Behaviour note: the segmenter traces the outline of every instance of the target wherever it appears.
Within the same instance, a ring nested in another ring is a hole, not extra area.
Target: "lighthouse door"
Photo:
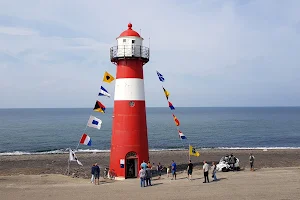
[[[135,152],[129,152],[126,156],[126,167],[125,172],[126,170],[126,178],[136,178],[137,176],[138,170],[137,165],[138,161],[137,163],[137,157]]]

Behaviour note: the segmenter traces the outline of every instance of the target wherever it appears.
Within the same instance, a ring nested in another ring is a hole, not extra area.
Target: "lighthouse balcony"
[[[116,63],[118,60],[127,59],[140,59],[145,63],[147,63],[149,60],[150,52],[148,47],[141,46],[137,45],[118,45],[120,46],[115,46],[110,48],[110,56],[111,62],[112,62]]]

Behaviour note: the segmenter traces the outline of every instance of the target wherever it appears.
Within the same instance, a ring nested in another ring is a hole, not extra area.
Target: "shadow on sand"
[[[163,184],[164,183],[152,183],[152,186],[155,186]]]
[[[223,180],[227,180],[227,178],[219,178],[215,181],[212,180],[212,181],[209,182],[218,182]]]

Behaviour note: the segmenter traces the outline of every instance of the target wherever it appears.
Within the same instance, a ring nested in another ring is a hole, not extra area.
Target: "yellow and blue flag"
[[[105,109],[106,109],[104,105],[99,101],[96,101],[96,103],[93,110],[97,112],[100,112],[105,113]]]
[[[170,94],[167,90],[163,87],[164,92],[167,99],[167,101]]]
[[[198,157],[200,156],[200,153],[198,151],[197,152],[193,146],[189,145],[189,155],[190,155]]]

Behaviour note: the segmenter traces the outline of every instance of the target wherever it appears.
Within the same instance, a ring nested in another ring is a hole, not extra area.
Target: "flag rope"
[[[177,128],[177,131],[182,142],[183,147],[185,150],[185,145],[182,138],[181,137],[180,133],[182,133],[182,134],[185,138],[183,138],[187,140],[187,136],[186,138],[185,135],[180,131],[180,122],[175,115],[175,118],[174,115],[172,111],[171,106],[175,109],[175,108],[171,102],[169,101],[169,97],[170,93],[165,89],[163,84],[161,83],[167,100],[169,108],[171,109],[171,112],[173,116],[173,119]],[[162,82],[166,81],[165,80],[162,74],[161,74],[156,70],[157,75],[160,81]],[[188,158],[190,161],[191,157],[190,150],[191,145],[189,141],[188,148]],[[176,123],[175,119],[176,117],[177,121]],[[177,125],[178,123],[178,127]]]
[[[176,122],[174,116],[175,116],[178,121],[179,125],[178,123],[178,127],[177,124],[175,124],[176,126],[177,132],[180,138],[182,143],[183,149],[185,149],[185,145],[182,138],[181,137],[179,133],[181,132],[180,129],[180,122],[174,114],[173,115],[172,109],[171,109],[169,104],[170,100],[169,102],[169,97],[170,93],[165,89],[163,84],[161,83],[163,90],[165,94],[168,105],[169,108],[170,108],[172,116],[173,118],[174,123],[176,123]],[[164,82],[165,79],[163,78],[162,74],[160,74],[156,69],[157,75],[158,77],[161,82]],[[175,108],[171,102],[171,106],[173,106],[174,108],[174,110],[176,110]],[[189,157],[190,159],[190,154]],[[186,138],[187,140],[187,137]],[[189,154],[189,151],[188,152]]]
[[[101,90],[101,85],[102,87],[103,83],[105,83],[104,78],[104,76],[109,76],[113,78],[114,79],[110,82],[112,82],[115,78],[106,71],[105,70],[103,77],[100,88]],[[87,123],[84,129],[82,134],[84,134],[86,132],[88,125]],[[80,139],[75,150],[75,151],[79,151],[78,150],[80,143]],[[94,111],[95,110],[92,110],[90,116],[93,115]],[[99,91],[97,94],[97,98],[99,95]],[[98,101],[97,99],[96,102]]]

